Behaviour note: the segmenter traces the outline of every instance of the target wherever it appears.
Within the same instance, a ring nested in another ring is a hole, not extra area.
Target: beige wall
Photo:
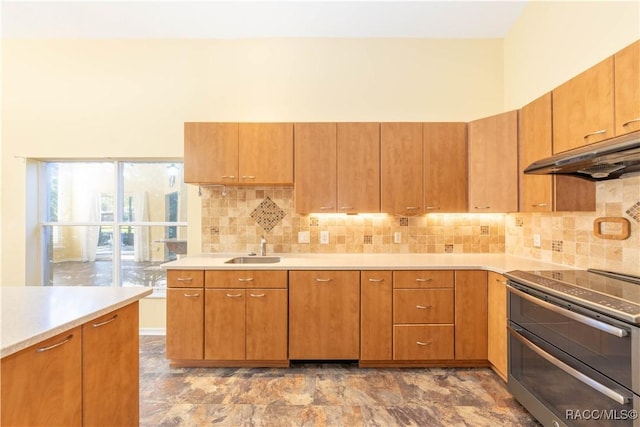
[[[640,1],[615,1],[609,0],[565,1],[529,0],[521,16],[504,39],[505,110],[510,110],[519,108],[640,38]]]

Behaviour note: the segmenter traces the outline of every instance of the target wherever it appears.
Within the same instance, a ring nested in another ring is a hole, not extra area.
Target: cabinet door
[[[246,291],[241,289],[206,289],[204,322],[205,326],[204,339],[204,360],[245,360],[245,309]]]
[[[1,421],[3,426],[82,426],[82,347],[81,326],[44,341],[0,360],[1,392]]]
[[[515,212],[518,208],[518,159],[517,155],[518,141],[517,111],[512,111],[469,122],[468,128],[469,184],[468,192],[470,212]]]
[[[293,123],[240,123],[239,128],[239,183],[244,184],[270,184],[281,185],[293,183]]]
[[[251,289],[246,291],[246,360],[287,360],[287,318],[288,302],[286,289]]]
[[[376,123],[337,123],[337,208],[339,212],[351,213],[362,212],[380,212],[380,125]]]
[[[488,359],[497,373],[506,381],[507,377],[507,302],[506,279],[502,275],[492,272],[488,272]]]
[[[138,301],[83,325],[83,340],[82,345],[84,426],[138,426],[139,410],[139,328]]]
[[[403,215],[414,215],[423,213],[423,150],[422,123],[381,123],[381,212]]]
[[[595,211],[595,183],[590,181],[571,176],[561,175],[532,175],[523,173],[524,169],[533,162],[552,155],[552,93],[547,93],[522,108],[520,112],[520,148],[519,152],[520,190],[520,212],[576,211]]]
[[[166,349],[167,359],[186,360],[199,360],[203,359],[204,296],[204,288],[168,288],[167,293],[167,318]]]
[[[640,41],[637,41],[614,55],[615,81],[615,111],[616,135],[620,135],[634,131],[640,130]]]
[[[394,360],[452,360],[454,355],[454,329],[452,325],[394,325]]]
[[[424,160],[423,164],[424,176],[424,206],[425,212],[467,212],[467,123],[423,123],[423,144]]]
[[[295,181],[295,210],[299,213],[336,212],[337,189],[336,172],[336,123],[296,123],[294,127]]]
[[[455,290],[455,360],[487,360],[487,271],[456,271]]]
[[[600,141],[614,136],[614,84],[613,57],[610,57],[599,63],[553,90],[553,148],[554,154]]]
[[[233,184],[238,182],[238,123],[184,123],[184,183],[206,183]]]
[[[359,316],[360,274],[356,271],[291,271],[289,278],[289,359],[359,359]]]
[[[360,339],[361,339],[360,360],[392,361],[392,271],[361,271],[361,280]]]

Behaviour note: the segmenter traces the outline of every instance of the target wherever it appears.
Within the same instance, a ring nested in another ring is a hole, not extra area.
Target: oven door
[[[509,326],[509,369],[508,388],[521,404],[545,426],[587,426],[638,427],[637,412],[640,400],[630,391],[564,353],[510,321]]]
[[[517,284],[509,283],[509,319],[523,329],[549,343],[599,372],[640,395],[640,387],[637,368],[633,366],[633,342],[638,340],[638,329],[629,325],[594,312],[525,287],[516,288]]]

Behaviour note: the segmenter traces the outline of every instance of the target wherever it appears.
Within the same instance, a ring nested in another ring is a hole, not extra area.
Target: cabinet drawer
[[[451,270],[409,270],[407,271],[394,271],[394,288],[452,288],[454,285],[454,272]]]
[[[396,325],[394,328],[394,360],[450,360],[454,358],[454,332],[453,325]]]
[[[207,288],[287,288],[287,270],[207,270],[205,273],[205,282]]]
[[[454,296],[453,289],[441,289],[419,290],[395,289],[393,299],[394,314],[393,316],[395,324],[402,323],[454,323]]]
[[[186,288],[187,287],[203,287],[204,283],[204,270],[167,270],[167,286],[171,288],[172,287]]]

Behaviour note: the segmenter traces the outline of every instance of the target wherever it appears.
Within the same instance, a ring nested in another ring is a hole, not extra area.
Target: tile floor
[[[141,336],[140,385],[140,426],[149,426],[390,426],[536,426],[540,425],[508,394],[504,383],[490,369],[361,369],[354,365],[340,364],[314,364],[294,365],[288,369],[208,368],[171,369],[165,357],[163,336]]]

